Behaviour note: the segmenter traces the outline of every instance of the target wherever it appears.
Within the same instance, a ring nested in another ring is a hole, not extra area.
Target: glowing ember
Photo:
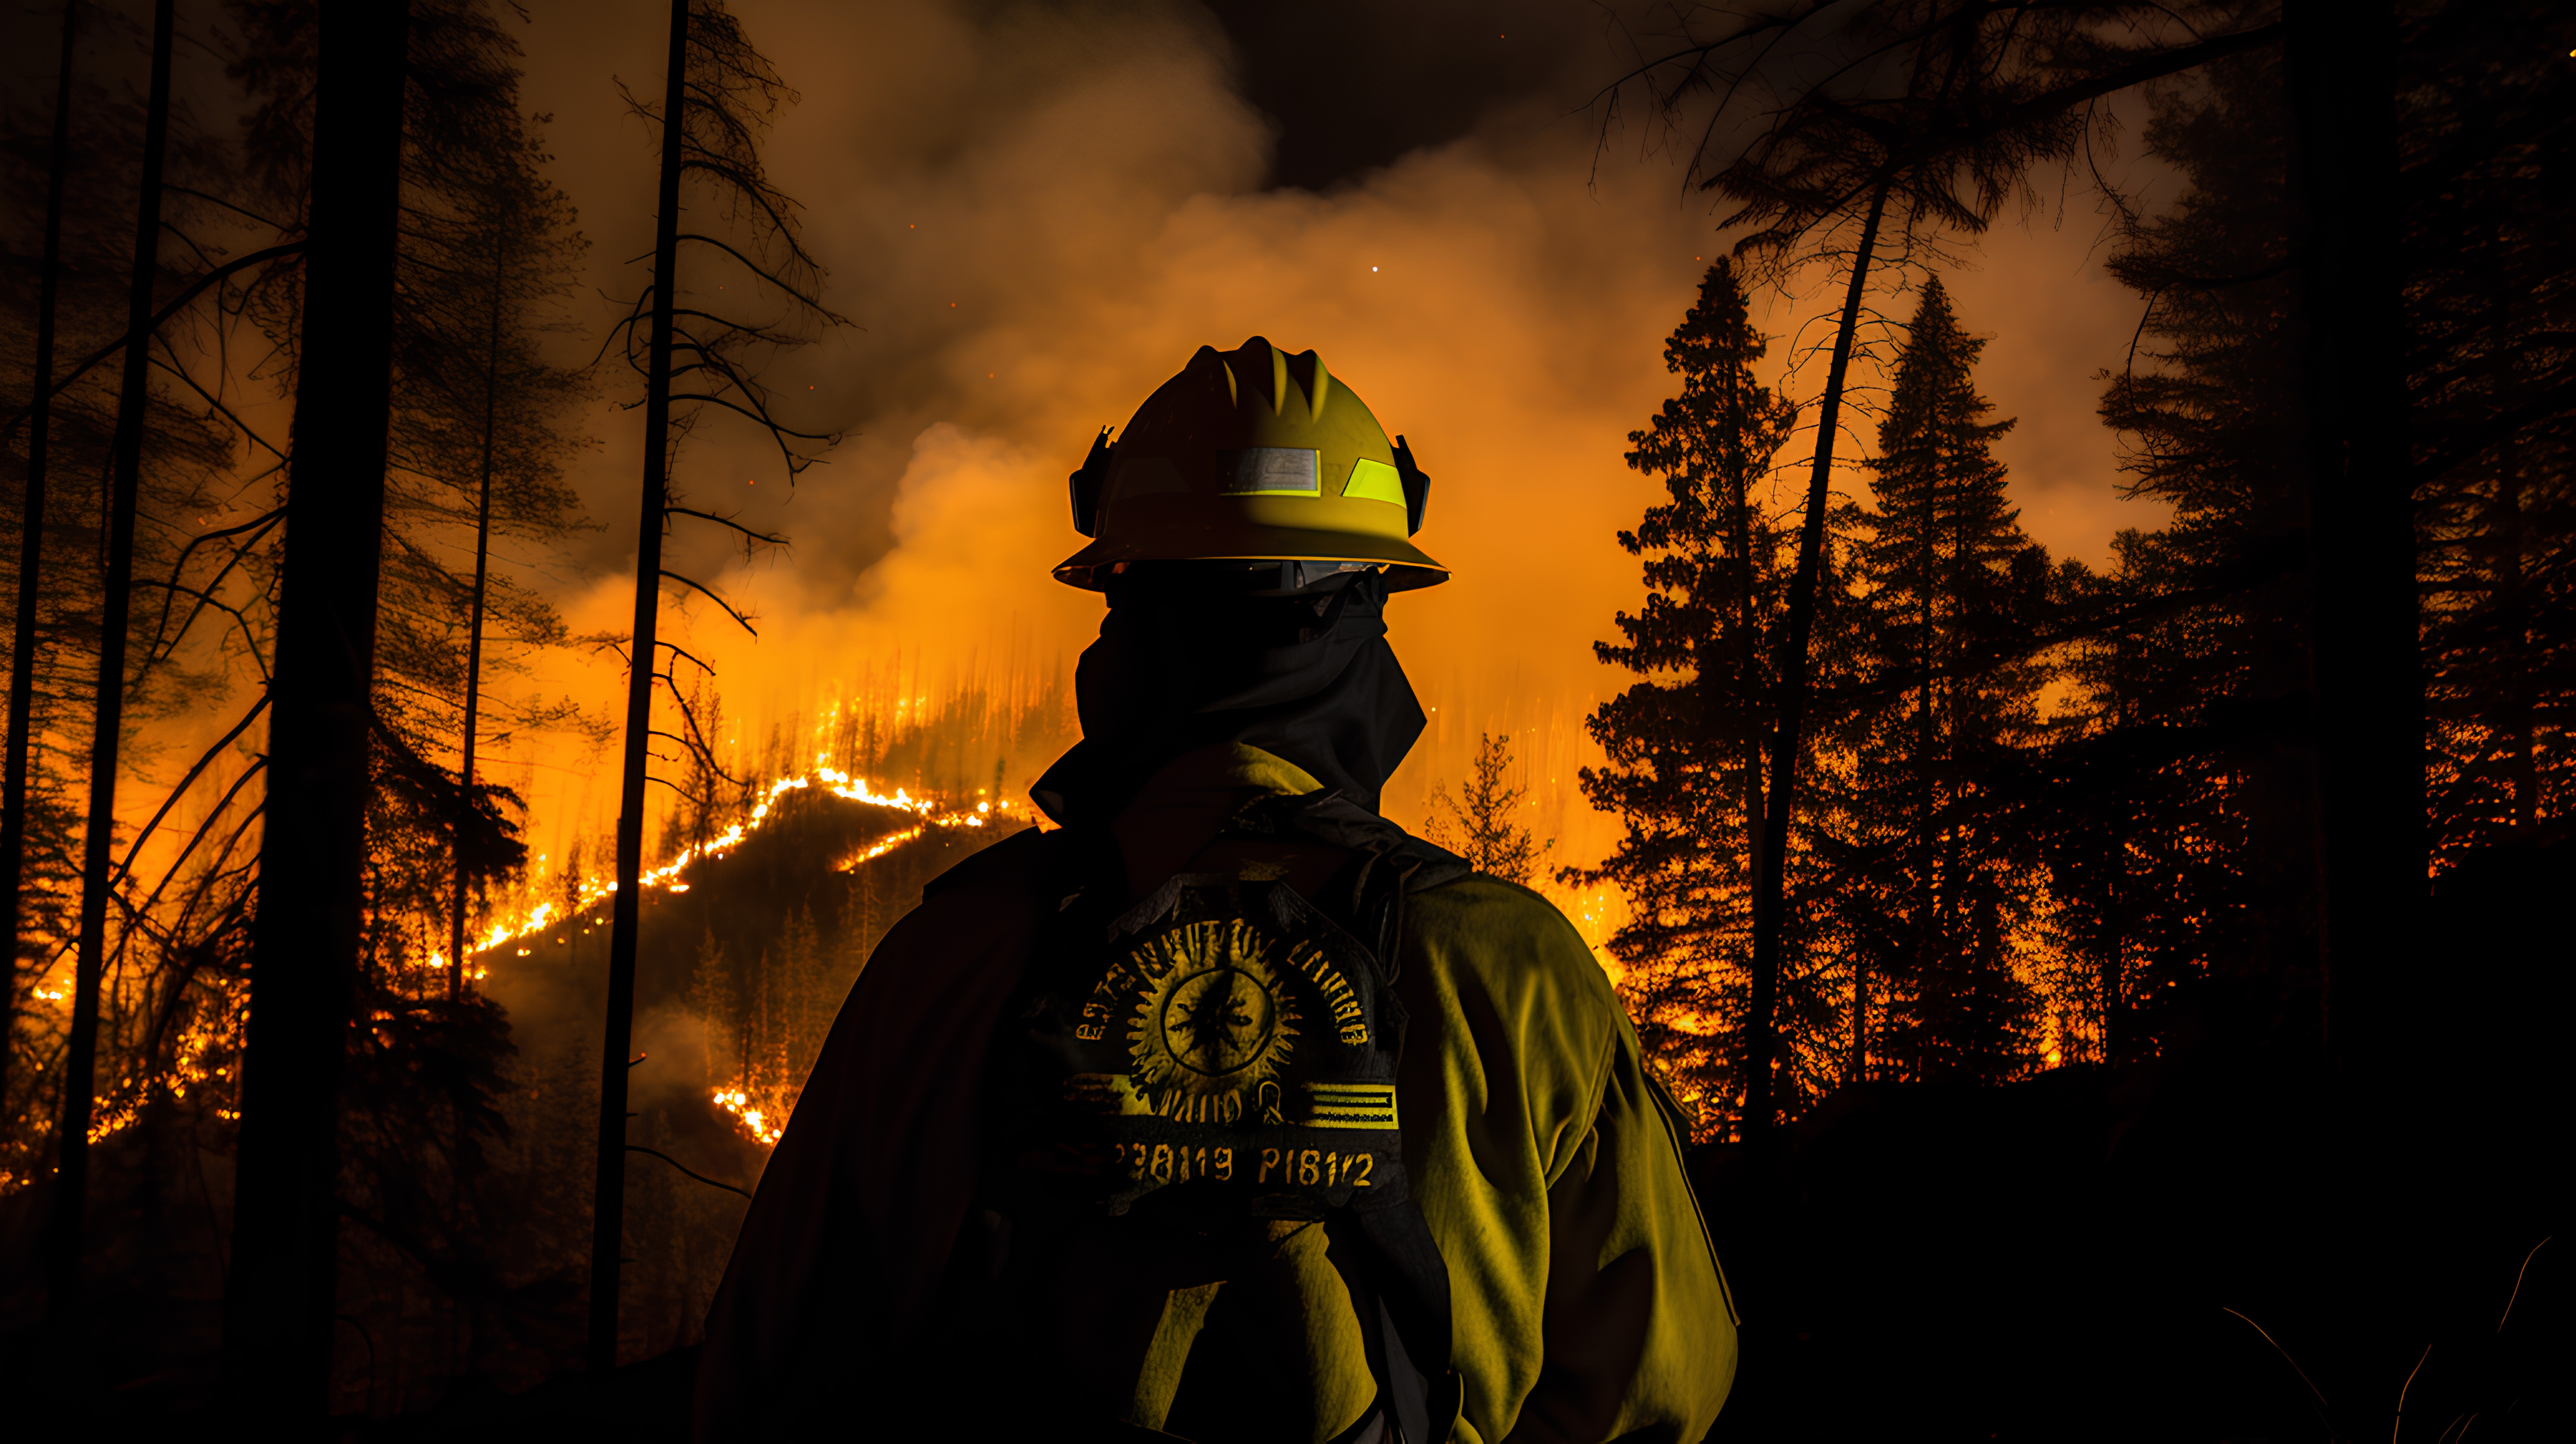
[[[765,1146],[773,1146],[783,1134],[785,1119],[772,1120],[768,1111],[754,1106],[746,1094],[740,1089],[720,1089],[712,1092],[711,1099],[720,1108],[732,1115],[746,1135]]]

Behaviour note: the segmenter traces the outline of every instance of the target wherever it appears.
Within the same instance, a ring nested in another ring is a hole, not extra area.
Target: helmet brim
[[[1276,526],[1230,529],[1221,539],[1211,534],[1200,546],[1168,535],[1095,540],[1053,569],[1054,578],[1069,585],[1094,591],[1105,589],[1107,578],[1129,563],[1171,561],[1295,561],[1357,563],[1383,568],[1389,591],[1408,590],[1437,585],[1449,579],[1449,569],[1405,539]]]

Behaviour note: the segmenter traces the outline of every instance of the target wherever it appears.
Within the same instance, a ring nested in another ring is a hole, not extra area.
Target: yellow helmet
[[[1330,375],[1313,350],[1290,357],[1257,335],[1229,354],[1203,345],[1183,370],[1148,397],[1113,444],[1105,428],[1070,481],[1076,529],[1095,540],[1054,569],[1057,580],[1096,590],[1129,563],[1155,561],[1278,561],[1310,564],[1301,577],[1379,568],[1393,591],[1445,582],[1448,570],[1408,541],[1422,522],[1429,486],[1401,436],[1392,441],[1364,402]]]

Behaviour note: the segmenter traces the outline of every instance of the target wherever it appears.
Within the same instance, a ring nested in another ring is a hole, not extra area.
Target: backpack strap
[[[1463,1403],[1463,1380],[1451,1367],[1452,1321],[1446,1264],[1409,1187],[1376,1195],[1327,1216],[1326,1229],[1351,1261],[1342,1271],[1368,1341],[1368,1360],[1381,1400],[1406,1444],[1448,1438]],[[1407,832],[1335,791],[1255,799],[1229,819],[1224,835],[1307,839],[1351,851],[1353,857],[1322,890],[1315,902],[1369,947],[1390,990],[1400,974],[1404,897],[1464,876],[1472,870],[1464,860]]]

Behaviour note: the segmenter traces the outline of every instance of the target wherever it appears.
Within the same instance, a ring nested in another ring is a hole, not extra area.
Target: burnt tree
[[[252,1008],[245,1047],[239,1180],[225,1321],[225,1376],[234,1399],[248,1411],[318,1419],[326,1406],[334,1328],[339,1211],[336,1187],[337,1094],[364,918],[361,871],[369,790],[373,657],[383,519],[407,18],[403,4],[326,7],[317,18],[316,115],[293,457],[290,466],[270,735],[271,780],[260,859],[261,897],[252,936]]]

